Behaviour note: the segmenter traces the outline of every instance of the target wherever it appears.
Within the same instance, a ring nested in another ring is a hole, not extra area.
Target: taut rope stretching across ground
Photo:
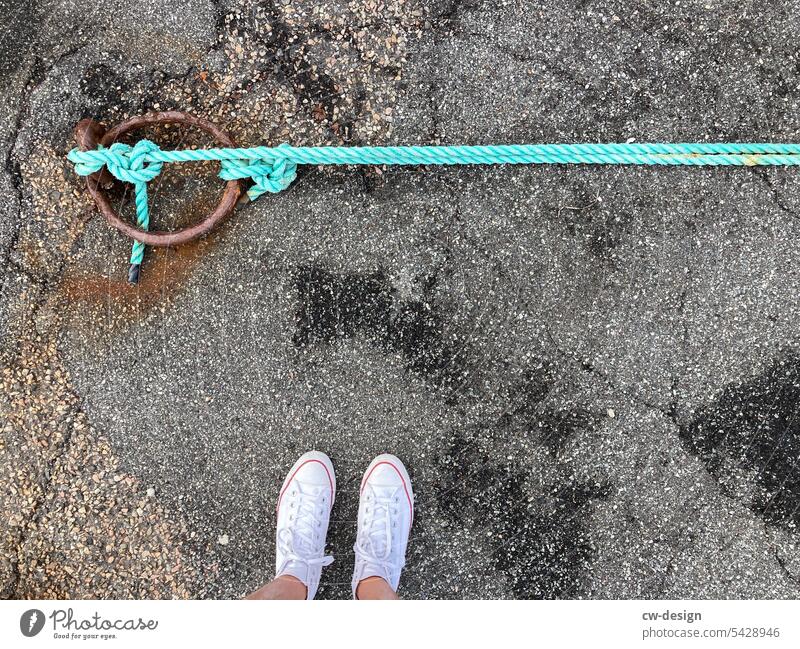
[[[296,147],[285,144],[275,147],[189,149],[165,151],[149,140],[141,139],[133,146],[119,142],[89,150],[74,149],[67,155],[79,175],[88,176],[105,169],[116,179],[133,184],[138,225],[144,232],[149,229],[150,218],[147,193],[147,184],[158,176],[164,163],[215,161],[221,162],[220,177],[228,181],[251,179],[254,184],[247,194],[252,201],[265,193],[277,193],[287,188],[295,178],[298,165],[480,165],[507,164],[552,164],[733,166],[792,166],[800,164],[800,144],[777,143],[612,143],[458,146],[319,147]],[[145,243],[135,240],[131,255],[131,281],[136,281],[143,258]]]

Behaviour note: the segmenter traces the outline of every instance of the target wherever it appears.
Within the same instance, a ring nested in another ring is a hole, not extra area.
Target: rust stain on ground
[[[67,266],[58,287],[58,296],[67,311],[75,311],[82,320],[91,319],[91,324],[112,331],[141,319],[148,312],[155,308],[163,310],[168,307],[193,273],[197,265],[219,239],[219,234],[225,230],[227,218],[214,231],[187,243],[164,247],[147,246],[138,284],[132,284],[127,281],[127,264],[121,259],[107,267],[97,255],[100,251],[96,249],[85,251],[84,257]],[[162,202],[159,206],[159,218],[169,231],[190,226],[198,222],[198,215],[208,214],[218,197],[218,188],[214,183],[187,186],[189,179],[197,180],[195,168],[173,166],[156,188],[162,193]],[[101,218],[95,211],[95,218]]]
[[[136,317],[141,317],[141,312],[168,302],[181,288],[216,237],[212,235],[191,243],[172,248],[148,248],[142,274],[138,285],[127,282],[122,266],[117,278],[96,273],[87,274],[76,271],[66,273],[60,285],[60,293],[68,304],[88,306],[91,310],[107,312],[109,302],[114,302],[114,312],[129,315],[125,320],[132,320]]]

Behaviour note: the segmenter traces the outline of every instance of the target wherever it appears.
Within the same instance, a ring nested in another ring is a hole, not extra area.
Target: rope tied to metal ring
[[[604,143],[457,146],[323,147],[294,147],[284,143],[276,147],[218,148],[163,151],[154,142],[144,139],[132,146],[121,143],[89,150],[72,149],[67,156],[78,175],[87,176],[106,168],[113,177],[134,185],[137,225],[146,232],[150,221],[146,185],[159,175],[164,163],[215,161],[222,163],[219,176],[226,181],[250,179],[254,184],[247,194],[252,201],[265,193],[277,193],[287,188],[297,176],[297,165],[470,165],[525,164],[661,165],[676,166],[800,166],[800,144],[786,143]],[[137,281],[145,245],[135,240],[132,250],[130,280]]]
[[[121,181],[133,184],[137,225],[145,231],[149,229],[150,217],[147,190],[147,184],[159,175],[165,162],[185,161],[175,158],[175,154],[188,152],[163,152],[158,145],[148,139],[141,139],[133,146],[117,142],[106,148],[99,146],[96,150],[84,151],[75,148],[66,156],[74,165],[75,172],[81,176],[88,176],[106,168],[112,176]],[[251,179],[254,185],[248,192],[249,199],[254,200],[265,193],[277,193],[287,188],[296,177],[297,165],[284,157],[275,157],[271,162],[254,157],[248,159],[234,158],[221,160],[220,177],[225,180]],[[142,242],[135,240],[131,249],[129,279],[133,283],[138,282],[139,270],[143,261],[145,246]]]

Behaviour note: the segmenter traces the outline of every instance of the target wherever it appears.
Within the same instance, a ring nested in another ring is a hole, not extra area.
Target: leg
[[[246,599],[313,599],[320,581],[322,568],[333,561],[332,557],[324,555],[328,525],[335,496],[335,475],[331,461],[325,454],[313,451],[302,455],[288,473],[278,496],[276,542],[276,575],[275,579],[249,595]]]
[[[376,576],[372,576],[361,580],[356,587],[355,598],[361,600],[395,600],[399,599],[397,594],[383,578]]]
[[[293,576],[289,575],[283,575],[276,578],[259,589],[246,596],[245,599],[256,600],[305,600],[307,596],[307,588],[300,580]]]
[[[352,584],[354,599],[398,599],[396,592],[403,567],[413,515],[413,493],[409,476],[402,462],[393,455],[385,454],[374,459],[367,469],[361,483],[357,538],[354,548],[356,560]]]

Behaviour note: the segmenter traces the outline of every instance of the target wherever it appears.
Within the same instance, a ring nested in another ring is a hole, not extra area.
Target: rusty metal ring
[[[100,189],[100,185],[113,179],[106,169],[87,177],[87,187],[99,209],[109,224],[129,237],[151,246],[161,247],[182,244],[195,240],[209,232],[232,211],[238,200],[241,193],[240,182],[235,180],[227,182],[221,199],[214,210],[198,223],[176,231],[145,231],[123,220],[112,207],[108,199]],[[74,133],[77,144],[83,150],[96,148],[98,144],[107,147],[114,143],[122,135],[130,131],[147,126],[171,123],[179,123],[199,128],[212,136],[221,146],[235,148],[236,146],[231,136],[210,121],[179,111],[167,111],[146,114],[128,119],[106,131],[102,125],[90,119],[81,120],[75,127]]]

